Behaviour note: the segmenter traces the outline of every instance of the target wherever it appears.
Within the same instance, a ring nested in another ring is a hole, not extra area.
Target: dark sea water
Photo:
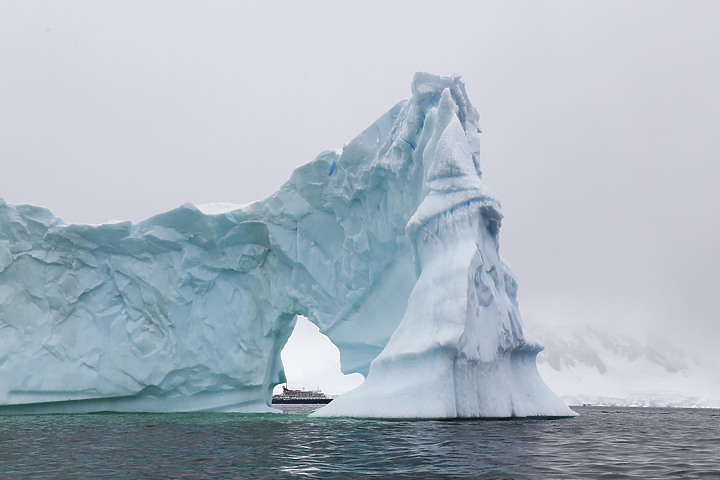
[[[18,416],[0,417],[0,478],[5,479],[244,479],[376,478],[393,479],[460,479],[483,478],[523,479],[720,478],[720,410],[576,407],[580,417],[554,420],[457,421],[387,421],[310,418],[304,413],[251,415],[231,414],[117,414]]]

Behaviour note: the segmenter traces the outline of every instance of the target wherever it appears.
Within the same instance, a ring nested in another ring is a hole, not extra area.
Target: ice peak
[[[451,96],[450,90],[447,88],[443,90],[438,108],[436,131],[439,135],[433,157],[430,162],[430,168],[426,180],[431,191],[453,191],[482,188],[481,182],[472,160],[472,156],[465,132],[461,125],[457,114],[458,108]]]
[[[495,210],[493,217],[501,217],[500,206],[496,199],[482,183],[477,161],[470,144],[478,135],[474,132],[467,132],[462,126],[459,115],[460,107],[453,96],[450,87],[442,89],[437,107],[430,109],[426,114],[422,138],[428,139],[420,142],[424,167],[426,171],[424,189],[425,197],[408,223],[407,229],[411,239],[420,227],[444,212],[448,212],[461,205],[477,201]]]
[[[479,114],[469,100],[465,86],[460,76],[455,75],[447,77],[439,76],[423,72],[417,72],[414,77],[411,89],[412,97],[408,103],[406,119],[403,130],[402,139],[416,149],[421,146],[427,139],[426,129],[431,128],[441,102],[445,102],[446,106],[443,110],[445,117],[436,119],[441,122],[449,120],[449,116],[457,117],[466,138],[472,161],[477,175],[481,176],[479,157],[480,153],[479,128]]]

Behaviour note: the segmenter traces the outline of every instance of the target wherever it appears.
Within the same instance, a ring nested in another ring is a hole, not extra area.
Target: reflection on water
[[[273,404],[272,407],[282,411],[286,413],[309,413],[314,411],[326,405],[322,404]]]
[[[116,414],[24,416],[0,417],[0,478],[84,479],[111,478],[397,478],[624,478],[631,476],[646,478],[720,478],[720,410],[655,409],[578,407],[579,417],[559,420],[453,421],[388,421],[312,418],[305,413],[250,415],[216,414]]]

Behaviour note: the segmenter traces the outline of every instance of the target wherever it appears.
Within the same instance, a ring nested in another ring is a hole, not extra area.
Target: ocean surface
[[[550,420],[458,421],[388,421],[310,418],[306,413],[249,415],[239,414],[121,414],[0,416],[0,479],[310,479],[314,478],[451,479],[495,478],[500,479],[521,479],[720,478],[720,410],[593,407],[573,407],[581,415],[575,418]]]

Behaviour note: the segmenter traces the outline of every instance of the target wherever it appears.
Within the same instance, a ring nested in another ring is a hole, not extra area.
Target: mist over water
[[[716,438],[720,423],[720,410],[576,407],[579,417],[555,420],[457,421],[386,421],[312,418],[300,413],[253,415],[213,414],[120,414],[20,416],[0,417],[0,470],[5,478],[43,479],[150,478],[255,478],[259,479],[326,478],[591,478],[717,478],[720,474],[720,439]]]

